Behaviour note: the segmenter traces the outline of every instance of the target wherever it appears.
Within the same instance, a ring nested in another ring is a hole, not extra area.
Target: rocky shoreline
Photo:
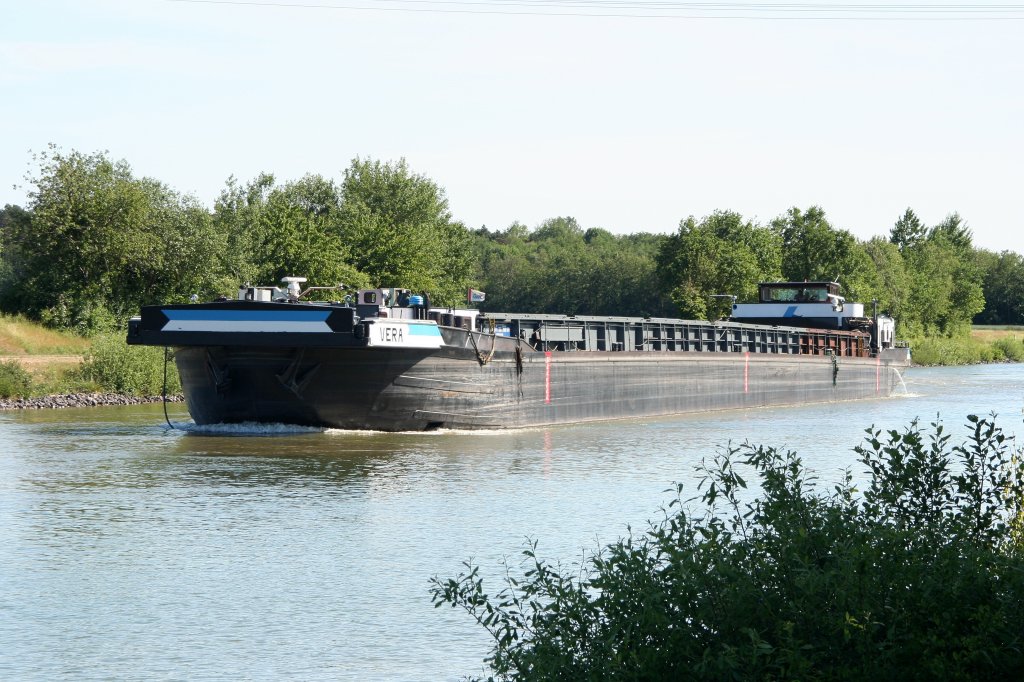
[[[151,403],[159,403],[164,399],[160,396],[135,396],[112,393],[72,393],[29,398],[12,398],[0,399],[0,410],[49,409],[75,408],[101,406],[121,406]],[[184,398],[180,395],[168,395],[167,402],[182,402]]]

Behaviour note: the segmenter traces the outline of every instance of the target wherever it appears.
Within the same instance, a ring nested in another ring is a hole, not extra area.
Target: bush
[[[102,390],[125,394],[151,396],[160,394],[163,388],[164,366],[164,352],[162,348],[128,345],[121,334],[108,334],[95,337],[92,347],[86,354],[80,371],[83,379],[94,383]],[[167,390],[169,394],[180,392],[180,383],[174,363],[169,361],[167,365]]]
[[[1020,361],[1024,360],[1024,344],[1019,339],[1004,337],[989,341],[966,337],[926,337],[910,341],[915,364],[928,366],[933,365],[961,365],[985,362]]]
[[[914,364],[929,366],[938,365],[963,365],[1000,360],[1003,358],[994,352],[991,345],[965,337],[952,338],[942,337],[927,337],[910,341]]]
[[[15,360],[0,362],[0,398],[26,397],[31,393],[32,383],[31,375]]]
[[[452,579],[432,581],[433,602],[463,608],[493,636],[495,644],[488,662],[499,680],[800,679],[804,680],[923,679],[1024,679],[1024,554],[1019,533],[1024,499],[1024,465],[1011,443],[991,421],[971,416],[968,442],[952,447],[940,424],[923,433],[916,422],[903,431],[871,431],[857,451],[870,479],[860,495],[850,474],[828,494],[818,491],[797,454],[754,445],[728,449],[705,468],[699,514],[689,514],[681,485],[662,522],[605,548],[571,573],[537,558],[535,542],[524,551],[526,569],[517,578],[508,566],[504,587],[494,597],[485,593],[478,567],[466,562],[467,571]],[[746,485],[740,466],[751,467],[762,489],[755,502],[742,502]]]
[[[93,302],[83,305],[71,306],[62,295],[58,304],[40,311],[40,321],[45,325],[53,328],[67,330],[83,336],[89,336],[103,334],[113,334],[123,326],[123,320],[118,319],[112,312],[101,303]]]
[[[1007,360],[1018,362],[1024,360],[1024,342],[1015,338],[1004,337],[993,341],[992,344],[1002,355]]]

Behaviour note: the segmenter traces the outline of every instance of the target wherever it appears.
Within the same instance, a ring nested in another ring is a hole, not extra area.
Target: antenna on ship
[[[298,300],[302,292],[300,284],[307,282],[307,278],[303,277],[283,277],[281,281],[286,284],[288,299],[293,302]]]

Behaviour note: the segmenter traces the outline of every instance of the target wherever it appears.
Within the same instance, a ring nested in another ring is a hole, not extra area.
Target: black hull
[[[503,348],[487,354],[480,349],[447,345],[439,350],[371,348],[278,348],[263,346],[183,347],[175,351],[188,409],[197,423],[277,422],[346,429],[405,431],[439,428],[472,429],[512,428],[742,408],[844,401],[889,396],[902,381],[896,363],[874,358],[759,353],[677,352],[537,352],[528,347],[518,360],[510,339]]]

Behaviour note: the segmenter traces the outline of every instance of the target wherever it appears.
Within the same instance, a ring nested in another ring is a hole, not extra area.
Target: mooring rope
[[[170,420],[169,417],[167,407],[167,367],[169,356],[169,347],[165,346],[164,351],[163,381],[162,394],[162,398],[163,410],[166,422],[171,429],[175,429],[176,428]]]
[[[474,337],[474,332],[470,330],[468,333],[470,341],[473,347],[478,360],[481,365],[485,365],[492,360],[496,349],[496,335],[494,332],[494,323],[492,319],[491,324],[491,347],[488,354],[485,358],[479,349],[479,348]]]

